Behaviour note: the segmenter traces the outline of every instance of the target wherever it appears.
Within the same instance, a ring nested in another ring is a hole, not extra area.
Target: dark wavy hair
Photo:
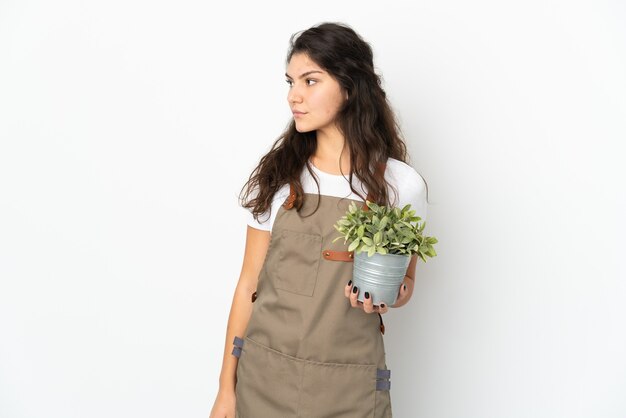
[[[349,183],[352,191],[365,201],[365,197],[352,185],[353,175],[357,176],[378,204],[389,205],[388,184],[384,178],[384,173],[377,170],[378,166],[390,157],[406,163],[407,151],[399,126],[381,84],[381,78],[375,71],[371,46],[347,24],[326,22],[292,35],[286,61],[287,66],[293,55],[303,53],[335,78],[349,97],[337,114],[336,121],[338,127],[349,147],[350,163]],[[256,219],[270,208],[275,192],[286,183],[292,183],[296,193],[295,208],[300,212],[305,194],[299,177],[305,164],[319,188],[319,181],[310,166],[309,159],[315,152],[317,144],[316,131],[298,132],[292,119],[286,129],[274,143],[269,152],[263,156],[241,191],[239,197],[242,206],[251,210]],[[250,199],[252,190],[258,192]]]

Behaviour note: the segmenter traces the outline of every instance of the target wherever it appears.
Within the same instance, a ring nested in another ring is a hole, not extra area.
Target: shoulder
[[[385,175],[388,181],[389,181],[396,186],[405,190],[415,192],[425,192],[426,186],[424,179],[413,167],[406,163],[397,159],[389,158],[387,164]]]
[[[290,192],[290,188],[288,183],[284,183],[274,194],[272,200],[271,207],[256,219],[254,217],[251,209],[246,208],[247,216],[247,224],[255,228],[267,231],[271,231],[273,223],[280,206],[287,198]],[[255,188],[255,193],[258,192]]]
[[[385,174],[386,179],[397,191],[397,199],[392,199],[394,206],[402,207],[411,203],[411,207],[416,210],[416,215],[425,220],[427,205],[427,186],[422,176],[410,165],[402,161],[392,158],[388,158]]]
[[[394,173],[403,174],[415,175],[419,176],[416,170],[410,165],[402,161],[389,157],[387,161],[387,166],[386,170]]]
[[[274,195],[273,200],[274,202],[281,201],[285,199],[289,196],[290,191],[290,187],[289,183],[284,183],[276,192]]]

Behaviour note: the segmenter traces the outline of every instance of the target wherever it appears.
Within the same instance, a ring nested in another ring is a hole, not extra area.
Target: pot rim
[[[377,252],[376,252],[370,257],[367,252],[368,251],[360,251],[360,252],[353,254],[356,256],[363,256],[360,254],[364,254],[367,258],[370,258],[376,256],[376,255],[381,256],[386,256],[405,257],[409,257],[413,254],[393,254],[389,253],[385,254],[381,254]]]

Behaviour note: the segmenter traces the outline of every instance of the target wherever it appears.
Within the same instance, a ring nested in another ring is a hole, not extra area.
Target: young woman
[[[367,417],[391,417],[390,372],[386,365],[383,338],[384,328],[382,316],[390,307],[373,305],[371,296],[366,291],[363,302],[357,301],[359,289],[351,285],[352,255],[342,239],[332,242],[338,235],[333,225],[346,211],[351,201],[363,206],[366,198],[377,203],[401,207],[410,202],[418,217],[426,218],[427,188],[423,179],[406,161],[407,151],[379,78],[375,72],[371,47],[346,24],[324,23],[292,36],[286,66],[287,98],[294,119],[253,171],[246,185],[242,206],[250,210],[243,266],[230,311],[219,390],[210,418]],[[413,290],[417,257],[413,255],[394,307],[408,303]]]

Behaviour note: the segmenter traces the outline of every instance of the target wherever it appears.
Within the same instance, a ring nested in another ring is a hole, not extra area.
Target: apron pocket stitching
[[[274,265],[270,267],[275,272],[275,288],[295,294],[312,297],[313,296],[318,274],[320,257],[322,246],[322,236],[318,234],[314,234],[284,229],[280,233],[280,237],[277,254],[277,260],[274,261]]]
[[[307,363],[313,365],[320,365],[342,367],[371,368],[377,365],[373,363],[345,363],[325,362],[321,362],[305,359],[303,359],[286,354],[267,346],[255,340],[248,336],[246,336],[245,339],[258,346],[293,361]]]

